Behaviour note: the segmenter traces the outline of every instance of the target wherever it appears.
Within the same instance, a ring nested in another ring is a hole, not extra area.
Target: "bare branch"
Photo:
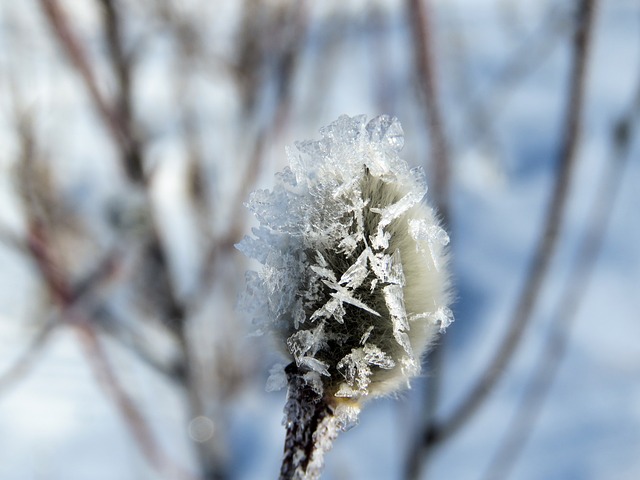
[[[449,219],[448,202],[448,195],[450,176],[450,161],[449,148],[445,132],[444,120],[439,100],[439,94],[437,86],[437,73],[435,64],[432,29],[435,22],[432,21],[432,11],[429,4],[429,0],[409,0],[409,11],[414,39],[419,86],[423,98],[425,112],[427,116],[431,153],[434,169],[434,175],[430,185],[438,210],[447,223]]]
[[[583,237],[559,302],[551,318],[550,324],[552,329],[547,340],[509,428],[500,445],[485,476],[487,480],[496,480],[506,478],[531,434],[542,407],[564,357],[569,339],[568,335],[577,315],[581,300],[589,285],[614,208],[617,194],[627,165],[630,159],[630,149],[633,138],[633,124],[640,119],[640,81],[638,87],[632,109],[624,114],[612,127],[610,136],[613,147],[613,159],[609,161],[596,189]]]
[[[49,319],[40,327],[28,346],[14,362],[9,369],[0,376],[0,395],[5,392],[28,374],[41,354],[44,348],[52,337],[52,335],[59,323],[57,318],[54,317]]]
[[[53,301],[62,310],[61,320],[76,329],[87,349],[87,356],[96,375],[111,396],[139,445],[145,457],[159,472],[170,473],[176,478],[196,480],[191,474],[173,464],[157,444],[144,418],[133,401],[120,385],[109,363],[93,327],[83,313],[77,301],[80,297],[70,284],[60,269],[54,264],[46,231],[39,226],[32,226],[29,238],[29,245],[33,258],[41,273]],[[88,289],[85,282],[81,282],[85,296]],[[103,275],[92,275],[89,277],[102,280]],[[110,262],[106,262],[107,272],[111,273]]]
[[[88,91],[92,101],[103,122],[112,136],[114,141],[125,153],[124,157],[125,163],[124,168],[131,176],[132,172],[128,159],[136,155],[137,148],[130,133],[113,107],[100,91],[93,68],[80,40],[76,36],[72,29],[66,14],[57,0],[40,0],[40,4],[47,20],[65,53],[80,75]],[[137,174],[133,174],[133,179],[140,180]]]
[[[433,13],[429,0],[409,0],[408,5],[414,42],[418,80],[428,124],[428,133],[430,141],[430,154],[433,164],[433,178],[430,185],[439,214],[443,217],[444,224],[448,225],[450,221],[449,201],[448,201],[450,177],[450,158],[449,147],[445,131],[444,120],[439,100],[439,93],[437,83],[437,69],[434,51],[434,37],[432,33],[432,28],[435,23],[432,18]],[[440,389],[440,382],[443,366],[442,358],[443,352],[443,343],[438,343],[429,354],[427,360],[430,366],[431,374],[428,379],[428,387],[425,402],[424,423],[432,423],[439,399]]]
[[[94,373],[117,407],[132,435],[135,439],[145,457],[154,468],[160,473],[170,477],[185,480],[197,480],[196,476],[174,463],[158,444],[150,427],[134,401],[121,385],[115,374],[97,334],[86,319],[74,317],[71,320],[86,350],[86,355]]]
[[[565,113],[564,130],[559,158],[558,172],[551,199],[547,208],[544,225],[544,231],[537,245],[526,281],[511,318],[510,326],[506,336],[486,369],[448,419],[437,423],[433,422],[427,425],[421,437],[419,452],[410,459],[409,470],[413,474],[411,478],[416,478],[420,467],[420,458],[423,451],[428,450],[436,445],[445,441],[461,428],[481,407],[502,375],[516,350],[532,315],[534,307],[549,269],[557,244],[560,229],[563,223],[567,197],[575,160],[579,137],[584,100],[586,69],[590,48],[596,5],[596,0],[578,0],[576,15],[576,29],[573,41],[572,64],[568,87],[568,102]]]
[[[288,122],[292,104],[293,86],[293,80],[301,53],[301,44],[306,32],[308,19],[305,2],[297,2],[290,6],[289,19],[290,24],[287,35],[282,34],[278,46],[280,50],[277,52],[276,67],[279,76],[275,111],[270,122],[261,129],[256,138],[253,149],[240,184],[232,201],[231,223],[225,232],[219,237],[214,240],[205,258],[203,271],[199,283],[199,288],[191,296],[190,304],[198,305],[201,300],[210,287],[218,255],[229,252],[240,239],[244,228],[245,211],[244,204],[250,191],[257,181],[266,153],[268,145],[278,137]]]
[[[128,148],[122,150],[122,160],[129,179],[136,184],[143,184],[145,180],[142,147],[135,135],[135,128],[133,116],[132,81],[132,68],[131,59],[125,53],[122,38],[121,18],[113,0],[98,0],[104,10],[103,21],[106,32],[112,67],[115,72],[118,86],[117,115],[120,130],[126,135]]]

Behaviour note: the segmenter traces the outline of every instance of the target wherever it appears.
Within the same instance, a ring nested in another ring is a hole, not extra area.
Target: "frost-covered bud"
[[[359,404],[366,399],[391,393],[407,385],[409,378],[419,373],[421,356],[451,321],[447,245],[449,241],[432,208],[425,203],[426,182],[421,168],[412,169],[398,156],[404,142],[401,126],[395,118],[380,116],[367,123],[364,116],[352,117],[343,116],[321,131],[321,140],[300,142],[288,152],[290,166],[279,173],[274,190],[260,190],[252,194],[248,206],[260,223],[251,236],[243,239],[237,248],[263,265],[259,272],[248,272],[247,292],[242,302],[250,309],[261,330],[272,333],[279,347],[308,379],[308,383],[330,404],[338,405],[343,398]]]

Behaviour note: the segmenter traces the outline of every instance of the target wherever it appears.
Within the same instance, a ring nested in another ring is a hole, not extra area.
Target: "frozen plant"
[[[433,209],[425,203],[427,187],[422,168],[411,168],[398,156],[404,142],[403,131],[397,119],[383,115],[366,122],[365,116],[343,117],[321,130],[321,140],[300,142],[287,151],[290,165],[278,174],[274,189],[255,191],[247,205],[261,224],[238,244],[239,249],[262,264],[260,271],[247,273],[247,288],[242,303],[249,310],[260,332],[270,332],[291,364],[273,369],[268,388],[288,384],[288,398],[285,410],[286,442],[281,478],[311,479],[320,476],[323,455],[339,431],[355,423],[361,405],[368,399],[393,393],[407,386],[410,378],[419,373],[421,356],[451,321],[447,244],[449,240]]]

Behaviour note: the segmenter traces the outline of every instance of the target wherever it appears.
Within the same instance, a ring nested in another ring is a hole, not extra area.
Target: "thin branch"
[[[572,64],[568,88],[568,101],[565,120],[563,124],[565,128],[560,151],[560,161],[551,199],[548,205],[544,223],[545,228],[536,248],[525,284],[517,302],[507,334],[487,368],[450,416],[439,423],[433,422],[427,425],[422,435],[419,454],[448,439],[462,427],[477,411],[484,403],[495,385],[501,377],[514,354],[532,315],[534,307],[549,269],[557,245],[560,228],[563,223],[570,181],[572,177],[579,137],[585,93],[586,69],[595,15],[595,0],[579,0],[576,15],[576,29],[573,42]],[[420,468],[420,455],[410,459],[409,468],[415,479]]]
[[[123,162],[129,179],[136,184],[143,184],[145,180],[142,146],[135,136],[135,128],[133,116],[132,81],[132,68],[131,59],[125,53],[122,38],[121,18],[113,0],[98,0],[104,10],[103,22],[106,33],[112,67],[116,75],[117,83],[119,88],[117,101],[118,119],[120,123],[120,128],[128,137],[128,149],[123,149]]]
[[[97,335],[87,319],[75,317],[71,320],[86,350],[86,355],[96,377],[114,402],[123,418],[125,424],[141,449],[144,456],[158,472],[171,478],[187,480],[197,480],[196,476],[174,463],[158,444],[150,427],[134,401],[121,385],[115,374],[102,345]]]
[[[434,55],[432,28],[435,23],[432,18],[433,12],[430,7],[429,0],[409,0],[409,11],[414,39],[419,86],[423,98],[425,112],[427,116],[431,153],[434,171],[433,181],[429,183],[440,215],[448,222],[449,218],[448,203],[448,196],[450,177],[450,159],[449,148],[444,128],[444,120],[439,100],[439,93],[437,85],[437,74]]]
[[[170,271],[168,253],[162,241],[157,217],[154,213],[148,189],[150,177],[144,175],[144,145],[135,137],[136,128],[133,110],[132,87],[132,69],[131,58],[126,55],[122,37],[122,20],[116,4],[113,0],[97,0],[103,8],[103,22],[106,33],[112,67],[116,75],[118,94],[117,100],[119,125],[127,136],[127,148],[121,145],[121,156],[128,178],[132,184],[141,188],[147,197],[146,208],[152,224],[144,254],[157,268],[157,275],[151,280],[156,282],[156,287],[163,297],[164,313],[169,322],[168,326],[171,332],[182,340],[185,334],[184,329],[187,316],[186,307],[176,291]]]
[[[72,29],[66,13],[57,0],[40,0],[40,4],[46,19],[63,50],[80,75],[89,93],[91,99],[96,109],[113,138],[114,142],[127,154],[124,158],[128,158],[135,151],[133,139],[125,128],[119,116],[100,91],[95,74],[87,54],[80,41]],[[126,163],[124,167],[128,171]]]
[[[160,374],[182,387],[184,386],[185,371],[184,358],[178,358],[171,362],[162,361],[153,351],[151,342],[145,341],[144,332],[138,331],[116,316],[116,314],[105,306],[101,306],[92,310],[91,316],[95,323],[100,327],[100,331],[108,335],[114,340],[129,350],[147,365]]]
[[[285,408],[285,422],[286,430],[284,451],[279,480],[318,480],[322,471],[324,455],[331,448],[341,429],[341,420],[335,415],[334,408],[328,404],[323,396],[310,385],[293,362],[285,370],[288,381],[288,388],[287,401]]]
[[[276,108],[271,119],[258,135],[250,160],[249,164],[245,170],[245,175],[232,204],[234,208],[231,217],[233,219],[242,218],[242,213],[245,209],[243,204],[250,190],[257,180],[261,165],[264,161],[265,151],[267,147],[286,125],[291,109],[293,94],[293,82],[302,49],[301,45],[307,28],[307,21],[306,2],[296,2],[291,8],[290,14],[292,18],[286,19],[291,25],[281,25],[283,32],[279,34],[278,51],[274,53],[273,69],[276,74],[276,96],[275,100]],[[237,224],[230,229],[228,236],[238,239],[237,230],[242,226]]]
[[[467,132],[467,149],[477,142],[491,138],[496,120],[501,114],[508,102],[508,97],[513,94],[516,85],[540,67],[551,54],[565,39],[565,31],[572,29],[571,14],[562,3],[551,7],[533,33],[519,45],[513,51],[501,71],[497,73],[489,91],[482,94],[480,98],[469,104],[463,117],[468,120],[465,128]]]
[[[88,351],[88,358],[96,376],[103,384],[111,396],[139,445],[143,454],[150,464],[160,472],[171,472],[175,478],[195,480],[193,476],[173,463],[157,444],[144,418],[133,401],[120,385],[109,363],[92,325],[82,312],[82,307],[78,302],[81,297],[73,288],[62,271],[54,262],[46,230],[40,225],[35,224],[30,227],[28,243],[32,256],[54,303],[62,310],[60,317],[62,321],[76,329]],[[84,281],[80,283],[85,297],[89,290]],[[107,272],[112,273],[110,262],[101,262],[99,266],[108,265]],[[106,278],[100,275],[90,275],[91,278],[102,280]]]
[[[580,0],[577,15],[577,27],[574,40],[574,51],[569,90],[569,102],[567,108],[565,127],[560,155],[560,162],[551,200],[548,207],[544,224],[545,229],[534,254],[527,280],[515,309],[507,336],[485,373],[451,416],[448,422],[443,423],[440,435],[444,438],[456,431],[477,409],[484,401],[508,364],[520,341],[531,316],[537,298],[549,269],[559,236],[559,232],[564,220],[565,206],[576,157],[584,99],[586,68],[595,12],[595,0]]]
[[[96,377],[111,397],[119,412],[123,416],[125,425],[129,430],[148,462],[159,472],[163,474],[169,474],[171,478],[175,478],[187,480],[197,480],[194,476],[174,463],[161,448],[157,443],[149,426],[133,400],[120,384],[110,364],[98,337],[88,319],[84,318],[81,312],[73,312],[73,303],[65,305],[66,297],[56,298],[67,313],[65,321],[75,328],[86,349],[89,362]],[[60,287],[54,284],[49,286],[55,293]]]
[[[555,312],[551,316],[551,332],[543,350],[539,356],[539,360],[508,430],[501,443],[484,478],[491,480],[506,478],[531,434],[562,361],[569,341],[568,335],[572,325],[576,320],[578,309],[591,280],[614,207],[620,184],[624,176],[625,168],[629,161],[632,138],[633,125],[640,115],[640,89],[638,87],[633,109],[625,114],[612,128],[611,136],[614,147],[613,159],[609,162],[596,190],[583,238]]]
[[[427,119],[431,153],[430,154],[433,164],[433,178],[430,185],[439,214],[447,226],[450,222],[449,200],[450,168],[450,156],[449,147],[445,132],[444,120],[439,100],[439,94],[437,82],[437,69],[435,57],[434,39],[432,28],[435,23],[432,18],[433,12],[429,0],[409,0],[408,5],[414,42],[414,46],[419,85]],[[431,423],[435,417],[439,400],[441,379],[443,367],[442,359],[444,346],[441,342],[433,348],[429,354],[427,361],[430,366],[430,374],[428,378],[427,393],[425,398],[424,423]]]
[[[270,122],[261,129],[256,138],[249,162],[244,171],[244,175],[232,201],[231,223],[221,236],[213,240],[211,247],[206,255],[198,287],[191,297],[189,304],[198,305],[209,290],[216,264],[217,257],[221,254],[228,253],[241,238],[244,228],[245,210],[244,203],[257,180],[266,156],[266,151],[269,145],[281,134],[288,122],[292,107],[294,78],[302,51],[301,44],[308,27],[307,8],[306,2],[298,2],[292,7],[289,35],[283,35],[279,44],[280,50],[275,61],[276,65],[275,69],[279,75],[277,86],[276,107]]]
[[[5,392],[14,385],[26,377],[33,367],[47,344],[52,337],[54,332],[59,323],[56,317],[47,320],[44,324],[40,326],[36,334],[32,339],[28,346],[0,378],[0,395]]]

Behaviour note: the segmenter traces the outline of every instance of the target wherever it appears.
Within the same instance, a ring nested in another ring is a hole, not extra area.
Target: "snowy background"
[[[267,393],[263,390],[270,366],[279,360],[266,339],[249,337],[250,327],[235,306],[248,262],[232,247],[253,224],[241,205],[250,190],[271,186],[274,173],[286,165],[285,145],[317,136],[317,130],[342,114],[395,114],[405,129],[404,159],[431,172],[429,137],[416,66],[409,2],[352,0],[290,3],[285,1],[24,0],[0,1],[0,479],[64,479],[277,478],[284,435],[281,421],[286,392]],[[635,479],[640,477],[640,190],[640,141],[637,137],[640,106],[640,6],[633,0],[600,1],[588,61],[583,127],[558,246],[522,342],[491,395],[457,433],[422,459],[421,479]],[[423,376],[399,398],[375,401],[362,411],[359,425],[340,437],[326,459],[326,479],[401,479],[425,416],[427,399],[437,377],[440,389],[434,418],[447,418],[475,382],[504,338],[544,224],[563,136],[575,2],[495,0],[430,1],[437,83],[451,157],[450,226],[456,283],[455,323],[447,330],[438,369],[427,361]],[[556,374],[522,449],[507,470],[495,459],[512,424],[523,417],[518,407],[555,334],[567,340],[566,350],[551,363]],[[145,182],[130,181],[121,166],[123,148],[89,90],[76,60],[60,38],[60,17],[78,41],[100,96],[141,145]],[[80,284],[113,251],[117,270],[74,305],[57,298],[33,254],[35,239],[56,253],[53,280],[66,276],[70,284]],[[594,211],[614,198],[596,229],[604,238],[573,316],[558,315],[570,287],[589,273],[572,274]],[[116,381],[140,414],[151,440],[138,436],[96,358],[106,358]],[[124,62],[118,63],[109,34],[108,5],[114,5]],[[178,329],[165,303],[168,294],[188,306]],[[154,231],[158,234],[166,263],[147,253]],[[172,377],[177,358],[186,361],[199,380],[189,382],[181,369]],[[599,190],[612,170],[621,174],[612,192]],[[619,118],[630,118],[628,136],[613,133]],[[130,86],[123,88],[121,65],[129,65]],[[215,460],[216,474],[202,470],[207,458]],[[38,222],[44,222],[47,237],[39,237]],[[628,153],[615,152],[628,139]],[[97,357],[96,336],[105,356]],[[168,274],[170,287],[157,280]]]

